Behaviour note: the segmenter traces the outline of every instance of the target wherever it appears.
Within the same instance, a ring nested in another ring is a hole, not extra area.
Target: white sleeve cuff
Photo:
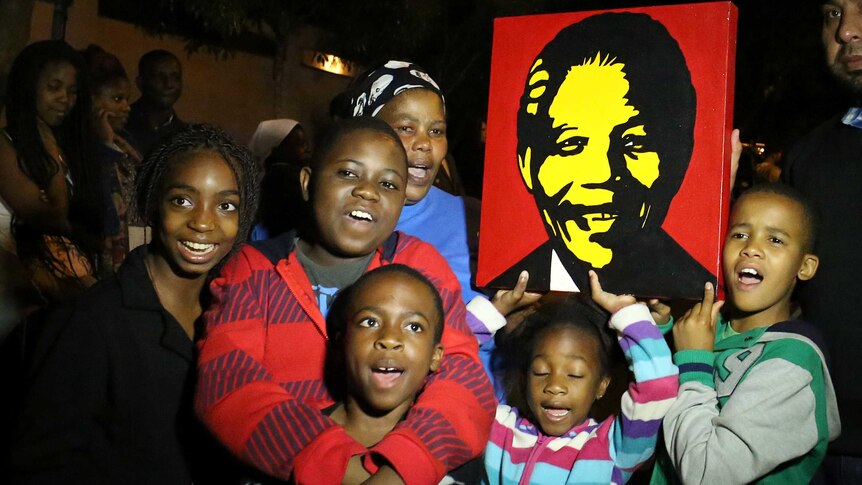
[[[491,335],[495,334],[497,331],[506,325],[506,319],[487,298],[480,296],[475,296],[467,305],[467,310],[483,324]]]

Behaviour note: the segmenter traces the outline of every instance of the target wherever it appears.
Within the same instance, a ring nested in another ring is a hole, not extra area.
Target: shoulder
[[[274,270],[279,261],[288,257],[294,248],[294,234],[290,232],[271,239],[242,244],[240,248],[225,264],[220,270],[219,278],[225,278],[229,281],[243,280],[247,278],[254,272],[264,270]]]
[[[384,244],[383,248],[383,259],[393,263],[399,263],[436,274],[442,273],[454,277],[446,260],[434,246],[414,236],[396,230]]]
[[[782,162],[784,166],[784,180],[791,173],[794,166],[812,161],[817,158],[816,155],[818,150],[827,139],[834,134],[846,128],[850,130],[857,130],[859,129],[847,127],[841,123],[841,115],[836,115],[822,123],[812,130],[803,136],[793,144]]]
[[[829,357],[825,342],[819,330],[813,325],[807,322],[799,320],[793,320],[778,323],[769,327],[758,340],[769,345],[765,357],[782,358],[804,367],[816,365],[828,366]]]

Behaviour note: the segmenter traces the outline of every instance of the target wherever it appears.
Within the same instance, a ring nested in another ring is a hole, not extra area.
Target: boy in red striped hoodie
[[[325,315],[337,291],[352,285],[365,271],[398,262],[418,270],[435,285],[443,301],[445,325],[441,341],[446,350],[438,371],[428,378],[426,387],[401,423],[360,457],[364,468],[371,476],[367,483],[436,483],[447,472],[481,453],[487,438],[496,400],[478,357],[476,340],[466,323],[460,285],[443,258],[429,244],[393,230],[404,202],[407,179],[406,154],[390,126],[369,117],[341,121],[320,143],[310,165],[301,172],[302,191],[311,208],[308,230],[245,246],[224,268],[220,277],[212,282],[213,303],[206,315],[206,335],[201,341],[196,406],[201,419],[232,452],[267,474],[301,483],[320,483],[324,476],[340,481],[352,456],[357,456],[356,442],[345,430],[321,411],[335,404],[323,381],[325,352],[329,336]]]

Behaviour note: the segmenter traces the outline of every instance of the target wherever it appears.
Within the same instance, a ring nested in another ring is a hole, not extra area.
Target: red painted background
[[[732,117],[737,11],[730,1],[709,3],[610,10],[616,12],[646,13],[664,25],[679,44],[686,60],[697,96],[697,107],[692,158],[682,185],[673,201],[662,228],[706,268],[721,278],[720,256],[729,203],[729,145]],[[482,210],[481,217],[477,285],[483,286],[516,263],[548,239],[532,195],[525,188],[517,167],[517,136],[516,121],[519,102],[531,64],[541,50],[562,28],[603,11],[497,18],[494,25]],[[645,267],[655,267],[661,261],[644,261]]]

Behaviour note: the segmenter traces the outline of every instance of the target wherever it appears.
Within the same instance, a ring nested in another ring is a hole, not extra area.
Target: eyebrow
[[[166,191],[175,190],[188,190],[197,193],[201,192],[195,187],[187,184],[172,184],[166,187]],[[240,196],[239,190],[235,189],[229,189],[218,192],[219,196],[224,196],[233,195]]]
[[[337,159],[335,162],[342,163],[347,162],[356,164],[365,167],[366,165],[364,162],[350,158],[345,158],[341,159]],[[386,167],[381,170],[389,172],[394,174],[403,180],[405,177],[401,175],[401,173],[396,169]]]
[[[376,305],[367,305],[359,308],[354,312],[354,316],[358,313],[364,311],[369,311],[380,314],[384,313],[384,310],[380,307]],[[425,314],[420,311],[416,310],[410,310],[402,314],[410,316],[419,316],[425,319],[426,321],[431,322],[431,321]]]
[[[588,362],[588,359],[582,356],[575,354],[568,354],[563,357],[565,357],[574,360],[578,360],[586,362]],[[548,355],[546,354],[539,354],[532,357],[531,363],[537,359],[542,358],[548,359]]]

